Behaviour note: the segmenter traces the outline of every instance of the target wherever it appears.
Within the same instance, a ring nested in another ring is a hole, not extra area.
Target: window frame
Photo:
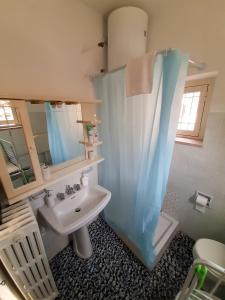
[[[194,92],[199,91],[201,92],[197,114],[197,116],[194,130],[193,131],[183,130],[177,130],[176,136],[177,138],[188,139],[203,141],[207,118],[211,99],[212,91],[215,79],[216,78],[206,78],[204,79],[199,79],[188,81],[187,81],[185,85],[184,94],[187,92]]]

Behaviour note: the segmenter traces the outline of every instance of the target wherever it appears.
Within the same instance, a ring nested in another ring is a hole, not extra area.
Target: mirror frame
[[[27,110],[26,103],[24,100],[13,100],[9,99],[10,103],[8,106],[18,109],[20,115],[21,123],[24,132],[25,140],[27,144],[28,152],[30,156],[32,167],[36,180],[32,182],[14,189],[13,184],[9,175],[7,171],[7,165],[2,151],[0,151],[0,178],[7,196],[9,199],[14,197],[36,187],[43,184],[43,179],[40,166],[36,148],[33,137],[32,133],[31,126]]]

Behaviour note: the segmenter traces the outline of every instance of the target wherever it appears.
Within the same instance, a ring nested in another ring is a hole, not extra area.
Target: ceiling
[[[149,13],[159,6],[161,1],[157,0],[83,0],[87,5],[93,8],[99,12],[104,16],[108,14],[113,10],[120,7],[125,6],[135,6],[143,9],[147,12]]]

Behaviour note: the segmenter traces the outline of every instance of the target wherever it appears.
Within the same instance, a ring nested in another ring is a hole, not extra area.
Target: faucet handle
[[[71,195],[72,194],[75,192],[73,187],[69,186],[71,185],[66,185],[66,187],[65,191],[67,195]]]
[[[79,191],[81,188],[80,184],[74,184],[73,187],[75,191]]]

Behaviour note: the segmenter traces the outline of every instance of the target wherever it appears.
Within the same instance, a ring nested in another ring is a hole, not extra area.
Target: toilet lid
[[[211,261],[220,266],[224,268],[225,268],[225,245],[219,242],[213,240],[207,239],[199,239],[196,243],[194,247],[194,251],[198,258],[207,260]]]

